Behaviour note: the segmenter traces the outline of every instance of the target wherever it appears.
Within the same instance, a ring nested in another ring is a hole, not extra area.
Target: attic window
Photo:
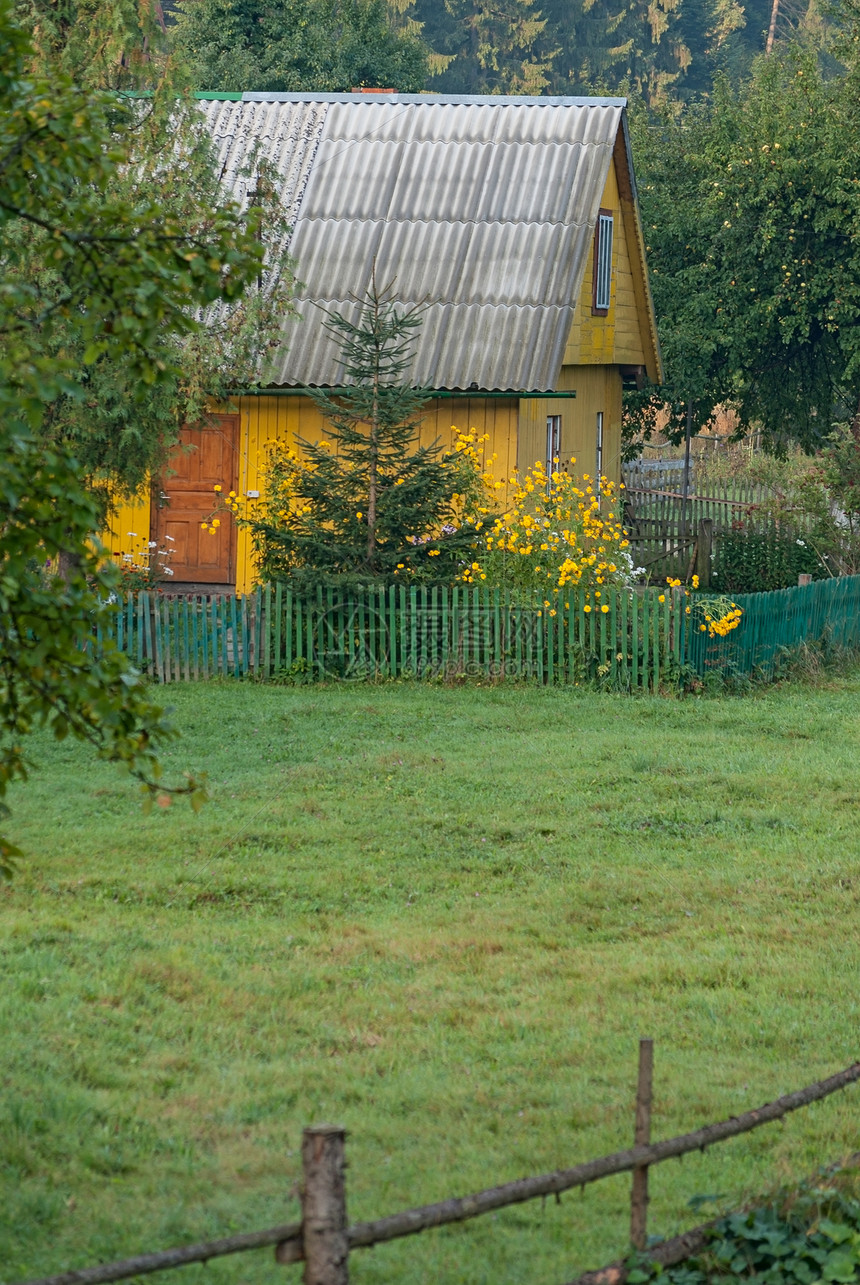
[[[611,278],[614,217],[611,211],[600,209],[598,213],[594,245],[593,290],[592,313],[598,315],[607,315],[610,306],[611,296]]]

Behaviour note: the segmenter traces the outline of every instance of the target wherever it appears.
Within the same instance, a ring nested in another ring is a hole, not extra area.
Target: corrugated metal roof
[[[285,319],[283,347],[268,381],[280,385],[343,383],[336,343],[322,326],[324,309],[356,316],[376,259],[377,281],[394,281],[395,296],[406,305],[426,304],[412,372],[414,382],[441,389],[548,390],[556,384],[624,105],[624,99],[473,98],[393,95],[245,95],[242,102],[208,101],[200,103],[216,144],[225,182],[244,198],[243,165],[255,147],[275,165],[292,233],[290,246],[302,284],[297,301],[302,320]]]

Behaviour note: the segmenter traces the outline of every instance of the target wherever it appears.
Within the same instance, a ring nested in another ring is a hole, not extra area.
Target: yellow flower
[[[222,489],[221,485],[217,484],[213,488],[216,493],[220,493]]]
[[[357,511],[356,514],[356,519],[361,520],[363,516],[363,514],[361,511]]]
[[[699,586],[699,576],[694,574],[692,578],[692,587],[697,590]]]
[[[610,609],[608,605],[604,603],[601,607],[601,612],[604,613],[608,613]]]
[[[584,612],[589,614],[592,610],[592,608],[590,604],[585,604],[584,607]]]
[[[658,601],[661,603],[665,603],[665,594],[660,594],[658,597]]]
[[[216,518],[217,519],[213,519],[212,524],[213,528],[218,528],[220,525],[220,520]]]

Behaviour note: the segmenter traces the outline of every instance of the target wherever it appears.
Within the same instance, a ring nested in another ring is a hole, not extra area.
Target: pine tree
[[[546,22],[534,0],[465,0],[419,0],[414,16],[423,24],[422,34],[436,54],[437,60],[444,63],[444,69],[433,84],[441,92],[480,94],[520,94],[539,95],[546,90],[555,50],[548,47],[544,34]]]
[[[303,442],[304,458],[291,449],[276,450],[271,459],[263,518],[250,520],[263,579],[289,579],[301,586],[327,581],[391,581],[416,578],[454,579],[473,542],[482,488],[474,449],[443,451],[439,443],[420,445],[421,412],[431,393],[407,383],[414,337],[421,322],[420,308],[398,309],[388,288],[379,290],[374,280],[364,300],[357,324],[337,312],[329,314],[327,329],[339,340],[346,386],[336,392],[307,389],[330,425],[332,441]]]

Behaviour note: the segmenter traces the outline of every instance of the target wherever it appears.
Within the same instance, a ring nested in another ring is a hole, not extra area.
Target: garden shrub
[[[716,545],[712,577],[713,585],[728,595],[776,590],[798,584],[799,574],[811,574],[815,579],[826,575],[819,557],[807,536],[775,526],[757,527],[739,523],[734,529],[719,536]]]
[[[853,1282],[860,1278],[860,1202],[857,1197],[857,1175],[845,1172],[795,1191],[778,1193],[772,1200],[756,1208],[728,1215],[715,1224],[708,1247],[700,1254],[666,1270],[646,1263],[631,1270],[627,1279],[633,1285],[658,1279],[672,1285],[721,1285],[740,1278],[752,1285],[822,1285]]]
[[[548,475],[542,463],[538,462],[521,477],[517,474],[510,479],[512,490],[509,507],[477,528],[473,562],[463,570],[462,579],[468,583],[481,582],[511,590],[520,601],[539,602],[548,594],[568,588],[586,591],[586,610],[599,609],[607,589],[629,585],[635,575],[626,532],[622,524],[621,502],[616,485],[605,477],[574,476],[557,467]]]

